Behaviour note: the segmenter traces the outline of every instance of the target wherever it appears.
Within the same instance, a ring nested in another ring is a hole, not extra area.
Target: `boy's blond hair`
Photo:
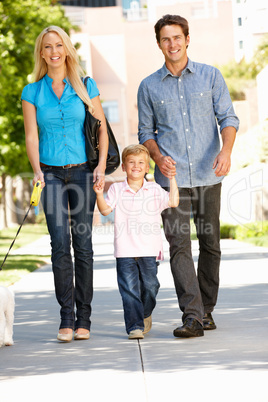
[[[125,163],[126,157],[130,155],[138,155],[142,153],[146,154],[148,165],[150,162],[150,154],[147,148],[144,146],[140,144],[133,144],[135,145],[130,145],[124,148],[123,152],[122,153],[122,162]]]

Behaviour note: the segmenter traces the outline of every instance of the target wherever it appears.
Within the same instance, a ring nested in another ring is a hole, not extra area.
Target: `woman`
[[[79,65],[76,51],[68,35],[58,26],[50,26],[42,31],[36,40],[35,51],[35,82],[26,86],[21,94],[26,137],[27,154],[34,172],[33,184],[40,180],[42,184],[42,202],[51,239],[52,261],[56,297],[61,307],[60,312],[61,320],[57,339],[64,342],[72,341],[74,329],[74,339],[90,339],[90,326],[91,304],[93,293],[93,257],[91,233],[93,212],[95,204],[94,182],[103,182],[108,148],[108,138],[104,115],[95,81],[89,78],[86,89],[81,79],[82,71]],[[84,103],[88,105],[89,109],[102,123],[99,133],[99,163],[92,175],[89,170],[85,149],[84,128],[85,110]],[[71,239],[74,252],[75,282],[73,276],[73,266],[71,252]]]

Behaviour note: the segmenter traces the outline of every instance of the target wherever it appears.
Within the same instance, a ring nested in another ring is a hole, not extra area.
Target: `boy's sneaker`
[[[129,339],[143,339],[144,337],[142,330],[138,329],[130,331],[128,338]]]
[[[143,334],[145,334],[149,332],[151,330],[152,326],[152,315],[148,316],[150,317],[144,318],[144,329]]]

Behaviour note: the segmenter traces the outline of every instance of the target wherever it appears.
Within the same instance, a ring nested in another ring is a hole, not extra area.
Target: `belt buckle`
[[[69,164],[61,167],[64,169],[67,169],[71,167],[73,165]]]

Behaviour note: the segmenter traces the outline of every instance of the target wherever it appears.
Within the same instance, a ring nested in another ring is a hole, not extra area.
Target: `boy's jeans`
[[[60,328],[83,328],[90,329],[91,302],[93,295],[93,255],[91,233],[92,235],[92,220],[95,201],[95,193],[93,190],[92,175],[87,164],[66,169],[50,167],[42,167],[46,185],[43,190],[42,195],[42,202],[51,239],[52,257],[52,266],[54,277],[56,297],[61,307],[60,313],[61,317]],[[74,268],[73,265],[71,251],[71,240],[74,251]],[[75,321],[74,303],[76,304],[77,312]],[[74,275],[75,277],[75,287],[74,284]]]
[[[155,257],[135,257],[131,258],[116,258],[117,273],[117,277],[119,288],[123,303],[125,324],[127,333],[136,329],[144,330],[144,319],[150,316],[156,304],[156,298],[160,285],[157,278],[158,264]]]

